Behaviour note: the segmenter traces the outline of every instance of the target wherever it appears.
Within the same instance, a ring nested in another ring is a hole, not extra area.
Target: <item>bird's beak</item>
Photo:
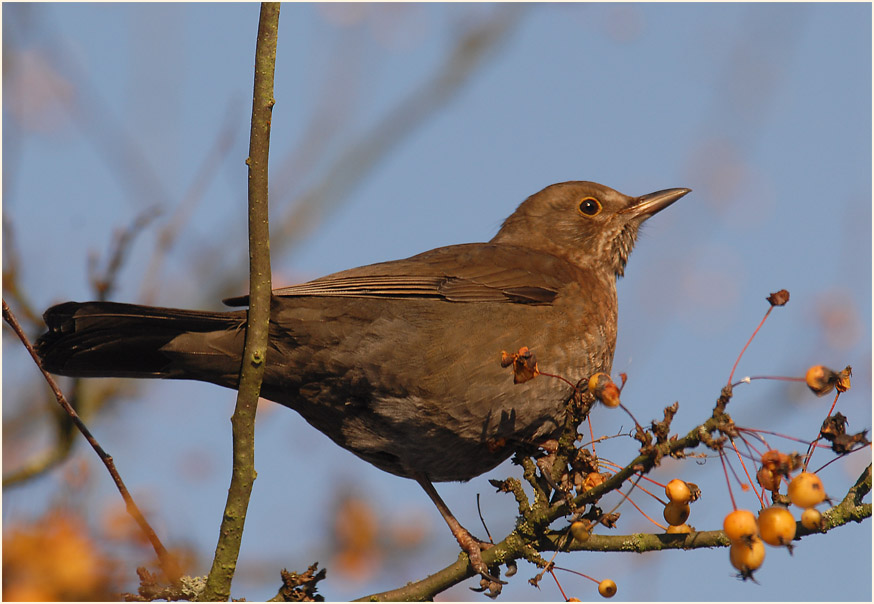
[[[633,204],[618,213],[631,213],[636,217],[647,218],[657,213],[670,205],[691,191],[691,189],[685,188],[673,188],[659,191],[641,196],[634,200]]]

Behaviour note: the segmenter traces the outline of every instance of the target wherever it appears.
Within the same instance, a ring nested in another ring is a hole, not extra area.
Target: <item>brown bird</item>
[[[292,408],[338,444],[387,472],[417,480],[432,498],[477,572],[488,576],[480,554],[481,544],[456,521],[431,484],[436,481],[466,481],[496,467],[524,443],[538,443],[558,433],[574,388],[559,379],[514,380],[514,372],[502,363],[502,352],[529,348],[541,369],[576,383],[598,372],[610,373],[617,331],[616,278],[622,276],[641,223],[691,191],[683,187],[632,198],[600,184],[585,181],[554,184],[526,199],[506,220],[490,242],[447,246],[404,259],[351,269],[273,292],[267,361],[261,396]],[[66,303],[49,308],[43,316],[49,330],[38,340],[38,352],[47,371],[68,376],[193,379],[236,389],[241,365],[247,310],[224,312],[179,310],[106,302]],[[232,306],[246,305],[246,297],[225,301]]]

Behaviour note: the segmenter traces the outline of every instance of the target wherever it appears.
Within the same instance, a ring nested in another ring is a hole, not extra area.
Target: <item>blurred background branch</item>
[[[276,171],[279,176],[272,182],[272,195],[279,210],[272,244],[277,256],[288,255],[338,209],[353,189],[357,186],[406,139],[412,136],[429,120],[435,118],[446,105],[459,95],[474,75],[480,72],[514,33],[527,9],[525,4],[499,4],[485,16],[458,23],[451,45],[442,62],[421,82],[417,84],[362,132],[346,143],[335,157],[319,168],[314,165],[312,151],[321,148],[320,140],[325,134],[323,126],[338,118],[336,112],[329,115],[318,109],[300,145],[288,154]],[[239,293],[241,275],[223,272],[207,282],[215,284],[211,297],[223,298]],[[313,173],[320,175],[317,181],[301,192],[296,192],[296,183],[310,181]],[[221,246],[213,251],[228,254],[228,248]],[[311,160],[304,163],[298,158],[303,156]],[[325,104],[329,110],[338,109],[330,104]],[[331,90],[332,95],[339,96],[336,90]]]
[[[48,41],[40,49],[46,67],[66,79],[49,78],[48,94],[69,112],[71,121],[88,133],[112,172],[123,176],[126,190],[138,197],[146,191],[160,192],[143,196],[145,207],[127,228],[116,229],[105,261],[93,250],[89,255],[89,278],[94,298],[105,299],[112,293],[136,237],[146,233],[154,246],[137,300],[153,305],[169,278],[163,269],[167,256],[190,225],[195,210],[232,148],[239,127],[231,118],[239,112],[239,103],[232,100],[212,147],[178,203],[169,203],[170,195],[144,158],[136,141],[111,116],[105,102],[71,54],[64,50],[50,18],[33,19],[33,11],[24,6],[9,16],[21,26],[16,37],[25,48],[31,38]],[[440,112],[509,37],[525,11],[524,5],[505,5],[469,21],[460,21],[445,60],[353,142],[346,142],[329,166],[318,171],[325,176],[308,190],[296,195],[291,192],[296,182],[305,182],[313,163],[326,163],[313,152],[324,135],[323,125],[342,120],[341,108],[317,103],[311,129],[275,170],[278,176],[272,192],[278,216],[273,245],[277,257],[292,250],[341,204],[351,190],[399,143]],[[218,237],[196,252],[196,258],[210,259],[208,267],[194,266],[204,288],[192,304],[206,304],[240,291],[246,276],[238,246],[227,246],[224,239]],[[35,336],[42,327],[40,312],[33,309],[19,285],[21,265],[15,246],[15,232],[4,211],[3,289],[16,301]],[[70,452],[69,426],[63,426],[61,439],[47,451],[40,452],[3,479],[8,486],[33,478],[52,468]],[[130,396],[130,389],[99,388],[99,398],[87,404],[86,415],[113,402],[109,397],[120,394]],[[15,79],[19,55],[10,43],[10,65],[3,76]],[[330,82],[329,97],[344,98],[334,82]],[[25,413],[29,421],[44,422],[44,414]],[[334,65],[346,60],[346,51],[333,56]],[[308,164],[297,168],[299,156],[308,158]],[[76,94],[71,94],[67,81],[76,83]],[[93,127],[98,119],[100,135],[95,135]],[[226,266],[240,266],[240,271],[227,271]],[[117,162],[123,162],[125,170],[116,170]]]

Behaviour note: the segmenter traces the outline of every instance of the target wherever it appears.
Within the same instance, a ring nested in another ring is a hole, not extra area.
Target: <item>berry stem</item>
[[[744,353],[768,317],[774,306],[770,306],[762,319],[744,346],[735,362],[728,379],[728,385],[731,385],[734,373]]]
[[[750,459],[757,459],[761,458],[761,452],[746,439],[743,434],[739,432],[738,436],[744,444],[747,450],[748,455]]]
[[[664,531],[667,531],[667,527],[664,526],[660,523],[653,519],[647,514],[629,497],[626,499],[648,520],[660,528]],[[664,502],[663,502],[657,497],[653,495],[655,498],[665,505],[668,505]],[[644,488],[643,490],[638,484],[638,488],[647,492]],[[648,494],[652,495],[651,493]]]
[[[593,431],[593,427],[590,415],[586,417],[590,433],[591,443],[591,447],[593,456],[597,457],[595,449],[595,443],[596,439],[595,439]]]
[[[763,429],[741,427],[737,427],[737,432],[748,433],[754,435],[763,434],[767,434],[809,445],[814,444],[809,441],[777,432]],[[763,438],[758,437],[765,445],[771,448]]]
[[[807,468],[814,452],[816,443],[820,440],[820,435],[816,435],[818,436],[809,444],[808,450],[803,464],[803,471],[807,471]],[[837,391],[833,402],[827,414],[827,418],[830,417],[835,407],[841,392]]]
[[[821,467],[814,471],[814,473],[818,473],[825,468],[831,464],[843,458],[844,456],[862,449],[865,448],[871,447],[871,443],[866,444],[855,449],[853,449],[842,455],[834,458],[822,465]],[[823,444],[819,446],[824,446]]]
[[[629,498],[630,494],[638,484],[642,477],[642,475],[638,475],[634,483],[632,484],[627,493],[623,493],[623,498],[606,514],[602,514],[602,517],[614,512],[620,507],[625,500]]]
[[[775,376],[748,376],[740,380],[731,384],[732,388],[744,383],[747,383],[753,380],[773,380],[782,381],[805,382],[805,377]]]
[[[599,465],[609,466],[612,469],[621,470],[622,466],[605,459],[598,459]],[[640,478],[662,488],[667,486],[641,473],[636,473]],[[642,487],[637,487],[658,500],[662,503],[666,505],[666,502],[662,501],[659,497],[651,493]]]
[[[619,407],[628,414],[630,418],[634,421],[636,429],[642,432],[643,430],[642,426],[638,423],[636,419],[630,411],[620,402]]]
[[[637,488],[645,493],[649,495],[658,501],[663,505],[667,505],[667,502],[664,501],[658,496],[638,484]]]
[[[554,570],[559,570],[575,574],[590,580],[597,584],[601,582],[592,577],[581,572],[566,568],[554,566]]]
[[[560,583],[557,578],[552,568],[551,567],[548,571],[554,580],[561,594],[564,601],[567,602],[568,598],[562,588]]]
[[[562,376],[555,374],[548,373],[538,370],[537,374],[547,377],[555,378],[560,380],[566,383],[571,386],[575,391],[578,387],[566,378]]]
[[[762,508],[766,507],[765,506],[764,501],[756,488],[743,460],[741,455],[735,444],[734,439],[730,439],[732,446],[738,457],[746,475],[750,485],[760,502]]]
[[[729,494],[732,505],[733,510],[737,510],[736,502],[734,498],[730,479],[728,475],[728,470],[725,459],[723,450],[719,450],[719,458],[722,464]]]

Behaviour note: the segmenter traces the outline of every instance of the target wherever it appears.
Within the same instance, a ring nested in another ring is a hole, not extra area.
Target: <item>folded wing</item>
[[[463,303],[490,302],[544,305],[552,303],[563,285],[578,278],[578,269],[561,259],[551,255],[518,247],[483,243],[451,246],[433,250],[407,259],[375,264],[339,272],[305,283],[274,290],[274,295],[279,297],[324,296],[397,299],[404,298],[435,299]],[[225,304],[234,306],[247,304],[248,296],[226,299]]]

